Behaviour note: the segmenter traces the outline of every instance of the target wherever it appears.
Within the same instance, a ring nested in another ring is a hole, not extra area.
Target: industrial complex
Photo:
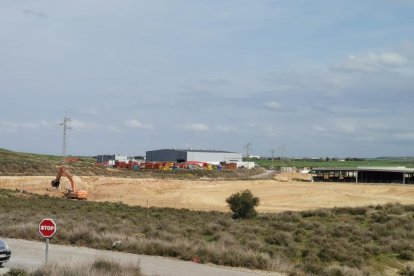
[[[219,150],[210,150],[178,149],[173,148],[171,149],[163,149],[148,151],[146,153],[146,157],[141,159],[114,154],[112,155],[100,155],[96,156],[97,163],[106,166],[111,166],[119,168],[126,168],[135,170],[144,169],[159,169],[163,170],[182,169],[205,169],[209,170],[216,169],[221,170],[222,168],[227,169],[246,168],[250,169],[255,166],[254,162],[243,162],[242,155],[243,154]]]
[[[149,162],[170,161],[171,162],[187,162],[191,161],[204,162],[212,164],[229,163],[238,163],[242,162],[242,154],[231,152],[225,151],[207,150],[199,149],[201,150],[185,149],[162,149],[158,150],[146,151],[146,161]]]
[[[410,168],[400,167],[360,167],[356,168],[315,168],[311,171],[313,174],[312,180],[316,182],[344,182],[367,183],[387,183],[410,184],[414,184],[414,169]]]

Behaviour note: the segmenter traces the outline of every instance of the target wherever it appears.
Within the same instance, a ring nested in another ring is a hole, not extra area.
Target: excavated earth
[[[221,180],[209,179],[195,180],[143,179],[90,176],[80,177],[74,177],[80,189],[89,191],[89,200],[103,202],[122,202],[126,204],[147,207],[155,206],[159,207],[186,208],[194,210],[206,210],[228,211],[225,200],[230,195],[241,190],[250,189],[252,193],[260,198],[259,212],[277,212],[289,210],[296,211],[322,208],[371,205],[390,203],[414,204],[414,185],[380,184],[318,183],[312,183],[309,176],[298,173],[285,173],[268,180]],[[55,176],[0,176],[0,188],[5,189],[20,190],[32,193],[60,197],[65,188],[69,188],[68,180],[62,179],[60,190],[50,191],[50,182]]]

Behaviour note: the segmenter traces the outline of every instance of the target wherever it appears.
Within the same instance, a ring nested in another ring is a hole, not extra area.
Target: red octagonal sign
[[[43,219],[41,223],[39,225],[39,231],[41,235],[45,238],[49,238],[53,236],[56,232],[56,226],[55,222],[51,219],[45,218],[47,219]]]

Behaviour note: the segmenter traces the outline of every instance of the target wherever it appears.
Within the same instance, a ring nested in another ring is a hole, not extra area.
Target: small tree
[[[254,208],[259,205],[259,201],[260,201],[258,197],[253,196],[253,194],[247,188],[247,190],[233,194],[229,197],[226,200],[227,203],[229,207],[233,213],[232,216],[234,219],[243,218],[250,218],[255,217],[257,213],[255,209]]]

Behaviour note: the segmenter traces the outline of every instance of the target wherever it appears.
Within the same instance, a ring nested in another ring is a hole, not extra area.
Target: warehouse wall
[[[242,158],[241,154],[235,153],[212,152],[187,152],[187,161],[196,161],[214,163],[226,162],[227,163],[234,163],[241,162]]]
[[[207,151],[203,152],[179,150],[167,149],[160,150],[146,151],[146,159],[148,162],[161,161],[169,161],[176,162],[177,160],[192,161],[215,163],[217,164],[221,162],[231,163],[235,163],[242,162],[242,155],[238,153],[220,152],[209,152]]]
[[[185,151],[181,151],[166,149],[162,150],[146,151],[146,159],[148,162],[159,161],[170,161],[175,162],[178,160],[187,160],[186,152]]]

